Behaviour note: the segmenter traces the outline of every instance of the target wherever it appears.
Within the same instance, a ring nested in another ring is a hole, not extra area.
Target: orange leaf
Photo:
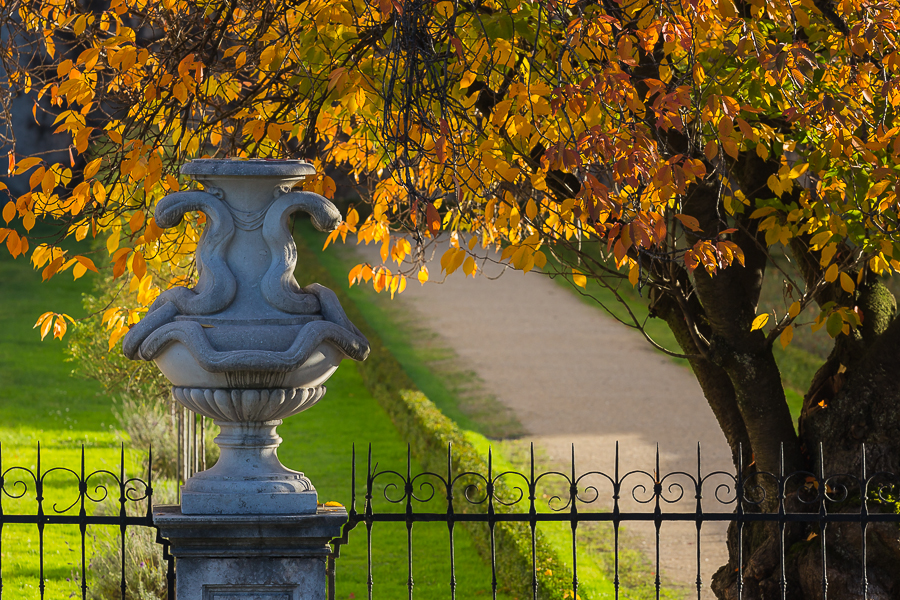
[[[674,214],[675,218],[681,222],[683,226],[695,232],[700,230],[699,221],[694,217],[688,215],[680,214]]]
[[[441,222],[439,214],[433,203],[430,202],[426,204],[426,220],[429,230],[434,234],[440,231],[441,226]]]
[[[142,279],[146,273],[146,262],[141,252],[135,252],[132,263],[132,271],[138,279]]]
[[[4,208],[2,212],[2,216],[7,224],[13,219],[16,213],[16,205],[13,201],[9,201]]]

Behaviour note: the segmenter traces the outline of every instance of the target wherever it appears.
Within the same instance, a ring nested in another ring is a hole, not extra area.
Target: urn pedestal
[[[317,194],[292,190],[292,186],[315,173],[311,165],[300,161],[238,160],[193,160],[181,170],[203,185],[203,190],[172,193],[159,202],[154,219],[163,229],[177,226],[187,211],[203,211],[207,222],[195,255],[198,277],[194,288],[176,287],[161,294],[141,321],[124,337],[123,350],[130,359],[153,360],[172,383],[174,398],[189,409],[213,419],[222,431],[215,441],[222,451],[217,465],[190,478],[182,488],[181,515],[315,515],[318,507],[315,486],[301,473],[285,468],[277,458],[277,426],[286,418],[314,406],[326,393],[323,385],[344,358],[364,360],[369,350],[368,341],[348,319],[333,292],[316,284],[301,287],[294,278],[297,251],[289,228],[292,212],[307,211],[316,227],[326,231],[335,228],[342,218],[332,203]]]
[[[339,535],[348,513],[342,508],[321,508],[315,514],[294,516],[286,515],[185,515],[176,506],[154,508],[154,522],[162,536],[169,540],[171,553],[177,558],[176,597],[180,600],[325,600],[327,595],[326,578],[326,560],[330,550],[329,541]]]

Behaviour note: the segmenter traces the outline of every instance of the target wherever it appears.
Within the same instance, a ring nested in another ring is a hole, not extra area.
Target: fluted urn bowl
[[[153,360],[172,383],[174,397],[190,409],[214,419],[223,432],[215,441],[223,450],[218,465],[191,478],[184,486],[182,512],[232,514],[310,511],[310,499],[299,500],[298,492],[312,492],[311,509],[315,512],[315,491],[307,479],[279,464],[275,450],[281,440],[274,432],[281,419],[311,407],[324,395],[323,385],[344,358],[364,360],[370,348],[365,338],[347,318],[334,293],[315,283],[301,288],[294,277],[297,254],[288,223],[293,212],[306,211],[318,229],[329,232],[341,222],[341,214],[330,201],[314,193],[292,190],[293,186],[316,171],[305,161],[235,160],[200,159],[184,165],[181,172],[199,182],[204,189],[170,194],[159,202],[154,216],[159,227],[175,228],[189,211],[202,211],[206,217],[206,225],[195,255],[198,277],[195,287],[176,287],[163,292],[123,340],[123,352],[134,360]]]

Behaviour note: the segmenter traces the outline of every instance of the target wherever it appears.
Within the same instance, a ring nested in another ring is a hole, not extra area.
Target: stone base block
[[[179,600],[325,600],[327,596],[326,560],[330,550],[329,541],[340,535],[341,527],[347,520],[347,512],[341,507],[330,508],[320,507],[315,515],[185,515],[179,506],[156,506],[153,511],[154,524],[159,528],[160,534],[170,542],[170,551],[176,558],[176,595]]]
[[[326,583],[325,556],[305,558],[254,558],[250,557],[205,559],[179,558],[177,565],[177,600],[301,600],[325,598]]]
[[[183,490],[181,510],[184,515],[288,515],[317,514],[317,494],[315,490],[301,492],[285,493],[207,493]]]

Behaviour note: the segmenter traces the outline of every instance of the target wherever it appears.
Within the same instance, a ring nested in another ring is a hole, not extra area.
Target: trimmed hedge
[[[336,292],[348,317],[369,340],[371,352],[366,361],[357,364],[366,387],[388,414],[402,436],[410,444],[412,454],[427,471],[445,473],[448,444],[452,444],[455,473],[467,471],[487,474],[487,462],[456,424],[442,413],[416,386],[370,326],[346,292],[346,285],[334,280],[300,236],[296,235],[298,262],[304,282],[316,281]],[[500,522],[495,525],[495,551],[498,586],[521,598],[532,597],[531,527],[523,523]],[[539,529],[535,537],[537,597],[543,600],[560,600],[571,596],[572,574],[570,567],[558,557]],[[466,523],[484,560],[490,559],[490,537],[487,525]],[[495,486],[495,498],[508,503],[519,497],[519,492],[500,481]],[[461,512],[487,512],[487,503],[474,505],[465,501],[460,490],[459,502],[454,502],[454,509]],[[496,501],[495,512],[506,512],[508,508]]]

